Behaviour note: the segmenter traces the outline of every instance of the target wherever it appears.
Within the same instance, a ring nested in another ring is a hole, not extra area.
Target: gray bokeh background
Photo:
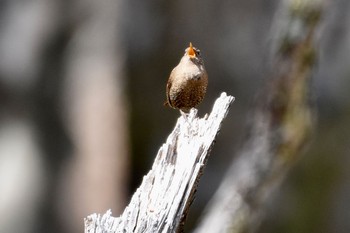
[[[273,28],[278,18],[276,14],[279,1],[238,0],[228,1],[162,1],[108,0],[104,1],[82,0],[67,1],[45,0],[2,0],[0,6],[0,232],[83,232],[83,217],[94,212],[102,213],[111,208],[114,216],[119,215],[151,165],[158,149],[174,126],[179,112],[163,106],[166,82],[172,68],[177,64],[190,41],[201,50],[209,76],[209,89],[204,101],[199,107],[199,116],[209,112],[214,101],[222,91],[236,97],[213,150],[188,220],[187,231],[193,227],[202,210],[218,186],[229,163],[233,160],[245,137],[245,124],[257,94],[268,81]],[[319,55],[312,84],[313,103],[318,115],[313,139],[304,152],[304,156],[292,170],[282,186],[271,200],[267,215],[258,232],[350,232],[350,169],[350,132],[349,56],[350,52],[350,1],[336,0],[327,5],[317,50]]]

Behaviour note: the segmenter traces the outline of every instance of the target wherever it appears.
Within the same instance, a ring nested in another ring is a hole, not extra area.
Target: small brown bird
[[[181,59],[179,63],[172,71],[168,80],[166,88],[166,100],[164,104],[165,106],[169,106],[176,109],[181,109],[179,110],[185,113],[188,113],[190,109],[197,106],[203,99],[205,95],[207,87],[208,81],[208,76],[204,66],[204,63],[200,53],[200,50],[192,46],[191,42],[189,46],[185,51],[185,54]]]

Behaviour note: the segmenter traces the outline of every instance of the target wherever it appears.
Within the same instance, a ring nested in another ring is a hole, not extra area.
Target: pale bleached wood
[[[197,118],[197,109],[192,109],[186,119],[182,115],[178,120],[173,131],[158,152],[151,170],[143,179],[141,186],[137,189],[128,205],[121,216],[117,218],[111,216],[111,211],[107,211],[104,215],[96,214],[92,214],[85,219],[85,232],[90,233],[113,232],[177,232],[181,231],[183,225],[189,208],[193,200],[196,189],[209,155],[210,150],[219,131],[223,120],[227,114],[231,103],[235,98],[222,93],[215,103],[210,116],[207,115],[202,118]]]

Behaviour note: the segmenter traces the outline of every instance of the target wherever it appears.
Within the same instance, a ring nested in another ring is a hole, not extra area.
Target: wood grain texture
[[[151,170],[144,177],[142,183],[133,196],[129,204],[125,209],[122,215],[116,218],[111,216],[111,211],[107,211],[105,215],[96,214],[92,214],[85,219],[85,232],[90,233],[113,232],[181,232],[187,214],[190,206],[193,201],[194,196],[198,183],[208,159],[210,150],[219,131],[223,120],[227,114],[231,103],[235,98],[222,93],[215,103],[210,116],[206,115],[202,118],[197,118],[197,109],[192,109],[186,119],[181,116],[178,120],[173,131],[159,150]]]

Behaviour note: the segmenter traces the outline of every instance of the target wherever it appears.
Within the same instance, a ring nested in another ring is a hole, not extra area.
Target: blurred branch
[[[273,191],[281,182],[283,178],[299,157],[303,147],[307,142],[311,133],[314,119],[309,103],[310,95],[310,83],[316,55],[314,46],[316,30],[323,12],[324,2],[315,0],[311,1],[290,0],[283,2],[277,19],[278,24],[273,33],[276,37],[275,44],[275,56],[273,60],[272,75],[268,85],[261,94],[259,99],[260,103],[252,116],[248,138],[237,159],[232,165],[214,197],[207,208],[207,212],[195,232],[199,233],[204,232],[252,232],[257,228],[262,218],[263,207],[267,202]]]
[[[230,105],[234,98],[222,93],[215,103],[211,114],[201,119],[197,117],[197,110],[192,109],[187,119],[180,117],[173,131],[169,136],[166,142],[159,150],[152,168],[144,178],[141,185],[134,194],[129,205],[126,208],[121,216],[117,218],[111,217],[111,212],[109,211],[103,216],[92,214],[85,219],[85,232],[93,233],[94,232],[179,232],[181,231],[198,185],[198,183],[208,159],[210,150],[219,131],[223,120],[226,116]]]

